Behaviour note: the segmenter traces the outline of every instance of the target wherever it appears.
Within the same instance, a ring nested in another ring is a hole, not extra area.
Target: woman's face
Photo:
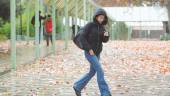
[[[105,17],[104,15],[98,15],[96,18],[96,19],[100,24],[104,21]]]

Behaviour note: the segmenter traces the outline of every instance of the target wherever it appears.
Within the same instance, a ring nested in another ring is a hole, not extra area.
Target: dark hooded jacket
[[[84,47],[84,50],[89,51],[90,49],[94,49],[93,50],[96,56],[97,54],[97,56],[101,53],[102,49],[102,42],[107,42],[109,40],[109,36],[104,36],[104,32],[106,31],[104,26],[107,24],[108,20],[108,18],[106,12],[102,9],[98,9],[95,13],[93,18],[93,22],[89,22],[84,28],[84,32],[82,34],[82,43]],[[99,15],[104,15],[105,17],[105,19],[102,24],[99,24],[97,20],[96,21],[96,17]]]

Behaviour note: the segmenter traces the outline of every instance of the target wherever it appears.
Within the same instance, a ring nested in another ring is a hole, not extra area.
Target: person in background
[[[72,25],[72,38],[74,38],[76,34],[76,31],[75,33],[76,29],[76,25]],[[81,28],[79,27],[81,26],[77,25],[77,31]]]
[[[42,16],[41,13],[41,11],[39,11],[39,43],[40,45],[40,41],[42,37],[41,36],[41,29],[42,25],[41,24],[43,21],[44,20],[46,19],[46,16]],[[35,15],[32,17],[31,23],[35,28]]]
[[[46,36],[47,48],[49,45],[49,40],[50,38],[52,44],[52,20],[51,15],[48,15],[46,21],[45,19],[45,24]]]

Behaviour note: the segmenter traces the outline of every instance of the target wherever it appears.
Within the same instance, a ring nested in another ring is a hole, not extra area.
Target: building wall
[[[150,30],[150,32],[147,30],[133,30],[132,33],[132,38],[147,38],[154,39],[158,39],[161,37],[159,36],[165,34],[165,30]],[[149,33],[150,33],[150,34],[149,35]]]

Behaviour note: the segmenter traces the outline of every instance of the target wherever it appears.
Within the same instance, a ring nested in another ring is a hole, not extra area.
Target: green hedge
[[[161,41],[166,40],[164,41],[170,40],[170,34],[165,34],[160,36],[160,40],[163,40]]]
[[[7,37],[5,38],[8,38],[9,40],[10,36],[10,30],[11,32],[10,27],[10,23],[8,22],[4,22],[6,23],[1,25],[3,26],[0,27],[0,34],[2,34],[2,35]],[[22,29],[23,35],[26,35],[27,29],[27,20],[26,15],[23,15],[22,22]],[[32,24],[31,25],[31,21],[29,22],[30,26],[29,24],[30,28],[29,30],[30,30],[29,34],[30,32],[29,36],[31,37],[34,37],[35,35],[34,28]],[[20,33],[19,34],[20,30],[20,24],[18,23],[19,21],[19,19],[16,19],[16,31],[17,33],[15,34],[19,35]],[[56,26],[57,30],[55,31],[60,32],[61,32],[61,22],[60,24],[61,20],[58,19],[56,23],[57,25]],[[30,21],[31,19],[33,17],[30,17]]]
[[[112,36],[115,38],[113,39],[120,40],[128,40],[128,29],[127,25],[123,22],[116,22],[114,26],[113,27],[113,34],[111,34],[115,36]]]
[[[7,37],[5,35],[1,34],[0,35],[0,42],[3,41],[7,40]]]
[[[4,38],[10,38],[10,24],[11,23],[7,22],[1,26],[0,29],[0,34],[4,36],[6,37]]]

